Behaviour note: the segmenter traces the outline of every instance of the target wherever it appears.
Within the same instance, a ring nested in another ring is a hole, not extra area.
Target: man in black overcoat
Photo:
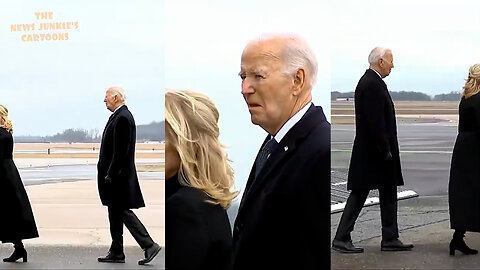
[[[346,253],[358,253],[363,252],[363,248],[354,246],[350,235],[353,230],[355,222],[371,189],[379,189],[382,231],[381,251],[391,251],[410,250],[414,246],[410,244],[403,244],[399,239],[397,219],[397,186],[404,185],[401,169],[397,136],[395,112],[393,103],[383,78],[389,75],[394,65],[391,50],[377,47],[372,50],[368,58],[370,66],[359,81],[355,91],[355,112],[356,134],[354,142],[348,175],[347,189],[351,190],[331,247],[335,250]]]
[[[313,105],[311,89],[315,81],[317,69],[316,58],[305,42],[298,37],[277,35],[254,40],[247,45],[242,54],[240,76],[242,80],[242,94],[247,104],[253,124],[258,125],[268,133],[254,163],[245,188],[234,225],[233,235],[234,249],[234,270],[257,269],[330,269],[330,125],[325,116],[321,107]]]
[[[114,86],[107,89],[104,101],[108,110],[112,112],[104,130],[97,167],[98,171],[98,189],[102,204],[108,207],[108,212],[112,242],[107,256],[98,258],[98,262],[111,262],[122,263],[126,261],[123,249],[123,225],[125,225],[139,245],[144,250],[145,258],[139,261],[140,266],[149,262],[160,252],[160,246],[152,240],[144,226],[131,209],[137,209],[145,206],[138,179],[135,164],[136,125],[133,117],[125,104],[125,94],[121,87]]]

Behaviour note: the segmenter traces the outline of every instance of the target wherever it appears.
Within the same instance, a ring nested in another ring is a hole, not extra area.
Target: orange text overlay
[[[10,24],[10,32],[21,32],[22,34],[20,38],[22,42],[54,41],[59,41],[70,40],[69,31],[75,30],[79,28],[79,21],[48,21],[53,19],[53,12],[35,12],[35,18],[39,21],[34,23],[22,24]]]

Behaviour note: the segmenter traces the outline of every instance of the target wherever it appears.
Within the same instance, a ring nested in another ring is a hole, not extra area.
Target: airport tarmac
[[[23,241],[28,252],[28,263],[19,263],[13,264],[0,262],[0,269],[156,269],[165,269],[165,255],[164,250],[147,266],[139,266],[137,261],[143,257],[143,252],[128,231],[124,228],[124,244],[127,260],[125,264],[119,264],[97,263],[97,257],[106,255],[111,241],[109,228],[107,208],[101,204],[98,194],[96,179],[89,180],[40,184],[42,185],[27,185],[26,188],[32,207],[40,237]],[[149,233],[156,242],[163,247],[165,246],[164,202],[164,178],[156,180],[139,179],[146,207],[133,210],[146,227]],[[0,258],[8,256],[13,250],[11,244],[2,244],[0,248]]]
[[[32,185],[49,183],[60,182],[67,182],[85,180],[96,179],[97,173],[96,164],[69,164],[67,165],[35,166],[36,167],[20,167],[19,170],[22,180],[25,185]],[[137,174],[140,179],[150,180],[163,179],[165,173],[161,172],[138,172]]]
[[[446,195],[448,188],[448,182],[452,152],[457,133],[457,126],[432,123],[424,124],[399,124],[397,128],[399,143],[401,164],[405,184],[403,188],[415,190],[419,195],[428,196]],[[347,172],[348,170],[355,131],[354,125],[332,125],[332,133],[331,138],[332,142],[331,155],[332,159],[331,163],[332,169],[343,172]]]
[[[365,252],[361,254],[344,254],[331,250],[332,269],[478,269],[480,258],[476,256],[466,256],[457,252],[457,256],[448,256],[448,244],[451,239],[453,232],[450,228],[448,206],[448,186],[450,166],[452,152],[457,133],[457,126],[443,123],[403,124],[399,122],[397,126],[403,175],[405,183],[404,188],[416,191],[420,196],[413,198],[399,201],[398,220],[401,241],[408,243],[412,243],[416,246],[412,251],[402,252],[380,252],[381,231],[380,210],[379,205],[369,206],[363,208],[352,232],[352,239],[355,244],[365,248]],[[342,172],[347,172],[355,130],[353,125],[332,125],[332,169]],[[480,235],[473,233],[467,233],[466,242],[473,248],[480,248]],[[331,238],[333,239],[342,212],[331,215]]]
[[[139,266],[137,261],[143,258],[143,252],[140,248],[133,246],[125,246],[124,251],[126,258],[125,263],[101,263],[97,262],[97,257],[104,256],[109,247],[105,246],[64,245],[32,245],[26,246],[28,254],[28,263],[23,263],[19,262],[15,263],[8,263],[0,262],[0,269],[30,269],[34,270],[53,269],[76,269],[74,270],[84,269],[165,269],[165,249],[163,248],[150,264]],[[10,245],[0,245],[0,258],[8,257],[11,253],[13,249]]]
[[[0,269],[165,269],[164,199],[164,171],[159,171],[164,166],[165,161],[162,155],[153,155],[136,159],[137,169],[142,168],[138,175],[146,207],[133,210],[147,228],[155,241],[163,247],[161,252],[149,265],[139,266],[137,261],[143,258],[143,252],[128,231],[124,228],[124,244],[126,256],[126,264],[97,263],[97,257],[106,255],[111,241],[108,224],[108,215],[106,207],[102,205],[99,198],[96,179],[98,158],[84,157],[75,149],[74,153],[60,153],[66,156],[50,157],[44,157],[29,153],[20,157],[14,155],[14,160],[24,183],[32,206],[40,236],[34,239],[28,239],[24,241],[28,254],[28,263],[4,263],[0,261]],[[2,244],[0,248],[0,259],[9,256],[13,249],[11,244]],[[33,149],[31,145],[16,144],[19,148],[24,147],[25,153]]]

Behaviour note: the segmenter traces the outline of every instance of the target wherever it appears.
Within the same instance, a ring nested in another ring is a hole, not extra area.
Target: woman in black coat
[[[0,104],[0,213],[2,221],[0,223],[0,240],[4,243],[8,242],[13,243],[15,249],[13,253],[10,257],[3,259],[4,262],[14,262],[23,257],[23,262],[27,262],[27,253],[21,240],[38,237],[38,233],[31,206],[29,200],[18,171],[12,159],[13,148],[12,125],[8,115],[8,109]]]
[[[233,182],[233,173],[222,145],[219,140],[218,118],[219,114],[214,104],[209,98],[202,94],[190,91],[167,91],[165,106],[166,128],[165,156],[166,162],[165,174],[166,182],[166,269],[173,270],[181,269],[190,270],[227,270],[231,269],[232,245],[232,233],[226,210],[238,193],[232,190]]]
[[[466,231],[476,232],[480,232],[480,93],[480,63],[470,67],[469,74],[465,84],[459,107],[459,120],[458,133],[453,151],[451,165],[449,187],[449,205],[451,228],[455,230],[453,237],[450,243],[450,255],[454,255],[456,249],[466,254],[477,254],[478,250],[470,249],[463,240]]]

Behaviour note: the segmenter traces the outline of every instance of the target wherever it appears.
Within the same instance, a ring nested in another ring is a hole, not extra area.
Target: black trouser
[[[396,185],[391,187],[384,187],[379,189],[382,230],[382,240],[390,240],[397,239],[399,236],[398,232],[397,215],[398,202],[397,201],[397,189]],[[351,240],[351,236],[350,234],[353,230],[356,221],[369,193],[369,190],[352,190],[347,200],[336,234],[335,239],[343,241]]]
[[[141,248],[144,249],[151,246],[154,242],[144,226],[135,214],[131,210],[127,209],[120,209],[112,207],[108,207],[109,218],[110,226],[110,231],[112,239],[112,243],[110,249],[111,252],[116,253],[123,253],[123,225],[125,225]]]

